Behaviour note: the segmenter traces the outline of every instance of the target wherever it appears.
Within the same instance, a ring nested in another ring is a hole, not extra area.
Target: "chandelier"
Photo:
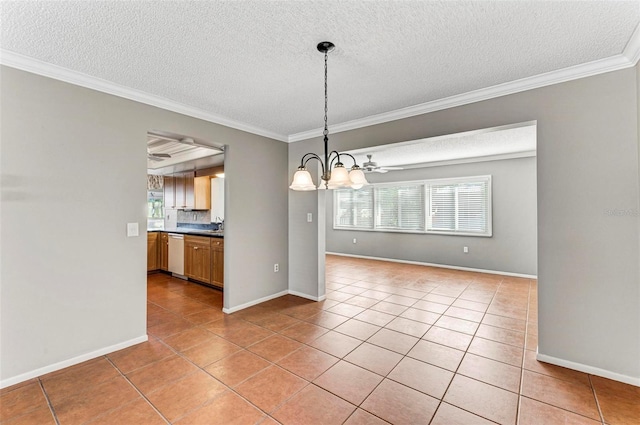
[[[290,188],[297,191],[305,191],[316,190],[316,187],[306,166],[310,160],[315,159],[320,163],[322,172],[321,179],[318,189],[331,189],[347,187],[358,189],[368,184],[363,171],[357,164],[355,158],[351,155],[347,153],[340,153],[334,150],[329,153],[328,146],[328,123],[327,118],[328,106],[327,63],[328,53],[332,51],[335,47],[333,43],[325,41],[317,44],[317,50],[324,54],[324,88],[325,92],[324,123],[324,159],[314,153],[308,153],[303,155],[300,165],[294,175]],[[341,156],[349,156],[353,161],[353,166],[348,172],[341,160]]]

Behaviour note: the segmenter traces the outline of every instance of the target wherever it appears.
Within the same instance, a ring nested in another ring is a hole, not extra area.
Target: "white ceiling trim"
[[[623,53],[615,56],[517,80],[425,103],[330,126],[330,133],[337,133],[397,120],[477,102],[538,88],[632,67],[636,65],[640,58],[640,24],[635,30]],[[323,128],[316,129],[289,135],[287,142],[296,142],[323,135]]]
[[[632,67],[636,65],[640,59],[640,23],[636,28],[625,48],[622,54],[632,63]]]
[[[285,142],[287,141],[287,136],[213,114],[206,111],[176,102],[168,99],[124,86],[79,72],[45,62],[4,49],[0,49],[0,64],[69,83],[153,106],[228,127],[254,134]]]
[[[500,154],[481,156],[476,157],[455,159],[412,164],[397,165],[405,170],[419,168],[433,167],[481,162],[485,162],[503,160],[532,157],[537,157],[537,151],[526,151],[524,152],[520,152],[504,154]]]

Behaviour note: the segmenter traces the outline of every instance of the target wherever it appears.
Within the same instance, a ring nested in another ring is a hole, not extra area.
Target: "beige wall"
[[[347,150],[537,120],[538,137],[537,166],[538,264],[539,288],[539,352],[546,360],[640,384],[640,322],[639,318],[640,280],[638,264],[640,228],[637,215],[618,217],[606,214],[607,210],[637,208],[639,197],[638,110],[637,69],[629,69],[618,71],[351,131],[330,135],[330,149]],[[307,270],[317,269],[316,261],[323,255],[323,240],[320,250],[313,243],[317,230],[297,225],[290,220],[290,237],[311,242],[290,250],[290,263],[297,263],[290,275],[290,285],[296,284],[308,292],[319,292],[318,285]],[[318,200],[313,194],[289,192],[290,213],[299,221],[298,213],[318,209]],[[317,138],[292,144],[290,151],[290,175],[295,170],[300,154],[314,149],[321,151]]]
[[[0,161],[2,200],[0,211],[1,288],[0,293],[0,379],[3,386],[139,341],[146,336],[146,132],[152,129],[187,135],[227,146],[225,169],[228,190],[225,251],[225,308],[231,309],[287,290],[287,144],[3,66],[1,80],[1,152]],[[127,222],[138,222],[140,237],[126,238]],[[280,263],[281,273],[273,273],[273,265]]]

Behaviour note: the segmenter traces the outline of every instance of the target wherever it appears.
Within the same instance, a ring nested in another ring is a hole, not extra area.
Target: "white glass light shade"
[[[351,187],[354,189],[361,189],[364,185],[368,185],[368,182],[362,169],[357,168],[353,169],[349,172],[349,178],[351,182]]]
[[[328,189],[334,189],[342,187],[350,186],[351,182],[349,178],[349,175],[345,167],[341,164],[337,164],[331,172],[331,177],[328,183]]]
[[[290,189],[298,191],[306,191],[315,190],[316,187],[312,180],[310,173],[305,169],[298,169],[294,175],[292,184],[290,185]]]

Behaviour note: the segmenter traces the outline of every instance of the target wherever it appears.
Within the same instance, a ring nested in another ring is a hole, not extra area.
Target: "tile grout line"
[[[516,424],[520,423],[521,405],[523,396],[522,391],[524,380],[525,363],[527,346],[527,340],[529,329],[530,308],[531,296],[531,281],[529,281],[528,288],[527,310],[527,314],[525,324],[525,339],[522,351],[522,359],[521,364],[520,379],[518,391],[518,399],[516,415]]]
[[[601,409],[600,405],[595,388],[594,388],[592,380],[590,374],[587,374],[588,380],[589,378],[589,383],[593,394],[600,418],[603,425],[605,424],[604,416]]]
[[[43,383],[42,382],[41,377],[37,377],[38,381],[41,390],[45,396],[48,406],[56,424],[60,425],[60,423],[54,408],[52,404],[48,394],[44,387]]]
[[[141,392],[129,379],[113,362],[111,359],[106,356],[105,357],[107,360],[118,372],[127,382],[153,409],[167,424],[172,424],[155,406],[146,396],[146,395]],[[115,408],[111,411],[116,410]]]

